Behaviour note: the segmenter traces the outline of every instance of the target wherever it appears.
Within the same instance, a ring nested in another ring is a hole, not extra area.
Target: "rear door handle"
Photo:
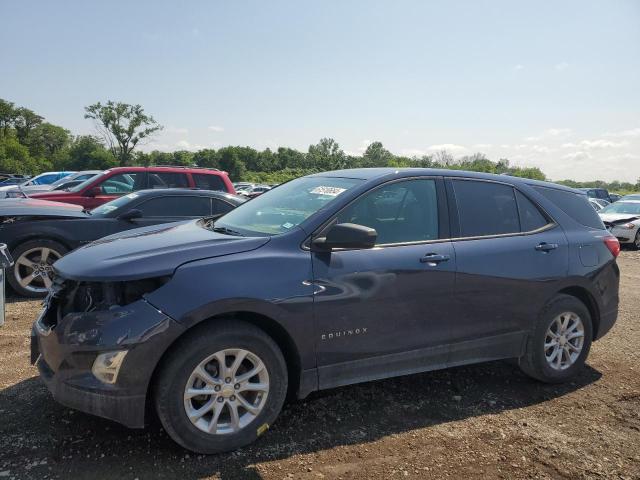
[[[554,250],[558,248],[558,244],[542,242],[534,248],[538,251],[547,252]]]
[[[424,256],[420,259],[420,262],[430,264],[428,265],[434,266],[442,262],[446,262],[450,259],[450,255],[445,255],[433,253],[429,253]]]

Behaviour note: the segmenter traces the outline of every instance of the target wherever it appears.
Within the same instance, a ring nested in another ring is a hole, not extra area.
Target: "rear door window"
[[[560,209],[580,224],[596,229],[606,229],[599,216],[589,202],[585,195],[563,190],[545,187],[534,187],[537,191],[553,203]]]
[[[467,180],[452,180],[457,203],[461,237],[471,237],[500,235],[521,232],[517,204],[513,187],[502,184],[490,182]]]
[[[206,190],[223,191],[227,191],[226,185],[222,179],[219,175],[211,174],[196,173],[192,173],[192,177],[194,181],[196,188]]]
[[[141,210],[144,218],[163,217],[190,217],[197,218],[211,215],[211,202],[209,197],[203,197],[195,196],[191,197],[179,196],[167,196],[148,200],[137,207],[137,209]]]
[[[167,172],[149,172],[148,178],[149,188],[188,188],[189,185],[186,173]]]
[[[234,209],[234,206],[224,201],[217,199],[212,199],[213,209],[212,211],[213,215],[222,215]]]
[[[137,173],[123,173],[110,176],[99,185],[104,195],[121,195],[129,193],[135,190],[135,181]]]

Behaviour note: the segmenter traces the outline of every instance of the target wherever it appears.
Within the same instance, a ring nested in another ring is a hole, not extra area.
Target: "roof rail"
[[[222,170],[216,168],[210,167],[189,166],[177,165],[148,165],[145,167],[149,168],[158,167],[176,168],[191,169],[202,169],[220,171]]]

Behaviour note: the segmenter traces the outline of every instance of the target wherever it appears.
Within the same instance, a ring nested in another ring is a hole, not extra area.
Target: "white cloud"
[[[455,144],[438,144],[436,145],[432,145],[428,147],[428,150],[433,151],[441,151],[445,150],[451,153],[459,153],[467,151],[467,148],[463,146]]]
[[[493,147],[493,145],[489,143],[480,143],[473,145],[474,150],[475,149],[488,149]]]
[[[542,138],[539,136],[528,136],[530,137],[525,137],[524,140],[528,142],[531,142],[540,140]]]
[[[596,140],[583,140],[577,144],[575,143],[565,143],[560,146],[563,148],[581,148],[587,150],[599,149],[612,148],[621,148],[629,145],[629,141],[624,141],[618,142],[607,140],[601,139]]]
[[[427,152],[423,150],[419,149],[415,149],[409,148],[410,149],[405,149],[401,150],[401,154],[404,156],[411,157],[419,157],[427,154]]]
[[[568,68],[569,67],[569,63],[563,61],[555,65],[555,69],[559,71],[562,71]]]
[[[181,140],[177,142],[176,141],[175,145],[179,150],[183,150],[196,151],[205,148],[207,148],[202,145],[196,144],[192,144],[186,140]]]
[[[220,132],[224,131],[224,128],[220,126],[217,126],[213,125],[208,127],[208,130],[215,132]]]
[[[572,129],[568,128],[550,128],[545,131],[545,133],[551,136],[566,136],[572,133]]]
[[[524,65],[520,64],[518,64],[513,67],[513,68],[515,71],[519,71],[524,69],[525,68]]]
[[[588,152],[582,151],[576,151],[567,154],[561,157],[562,159],[569,160],[577,161],[580,160],[586,160],[591,158],[591,156]]]
[[[618,132],[608,132],[604,134],[605,136],[618,137],[635,137],[640,136],[640,127],[636,128],[622,131]]]
[[[544,145],[532,145],[531,148],[533,152],[545,154],[550,153],[554,150]]]

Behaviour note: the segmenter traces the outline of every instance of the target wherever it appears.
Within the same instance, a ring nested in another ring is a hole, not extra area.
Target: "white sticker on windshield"
[[[318,186],[312,189],[310,193],[321,195],[333,196],[337,196],[347,189],[337,187],[323,186]]]
[[[292,228],[294,225],[294,224],[287,222],[282,225],[283,228],[288,229]]]

